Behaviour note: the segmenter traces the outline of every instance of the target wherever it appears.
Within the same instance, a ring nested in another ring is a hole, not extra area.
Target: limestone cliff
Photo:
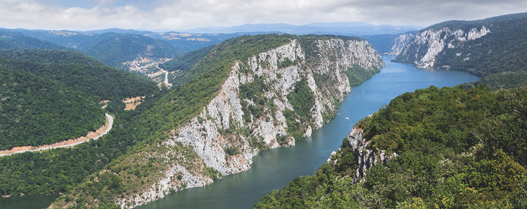
[[[295,145],[295,141],[302,137],[310,136],[313,129],[319,129],[334,116],[339,104],[351,90],[350,81],[354,81],[355,71],[364,71],[372,75],[385,65],[377,51],[366,41],[361,39],[318,36],[302,37],[292,36],[287,43],[276,48],[250,56],[246,60],[235,60],[226,79],[217,93],[201,110],[197,115],[184,124],[174,128],[165,139],[155,143],[154,147],[146,148],[126,158],[109,170],[126,179],[136,179],[132,171],[124,172],[123,167],[133,166],[155,170],[155,178],[150,178],[133,191],[129,191],[114,201],[123,208],[132,208],[161,198],[170,193],[186,188],[203,186],[212,183],[215,178],[251,169],[252,159],[260,150]],[[162,159],[161,166],[155,167],[151,163],[155,159]],[[313,100],[298,104],[303,95]]]
[[[386,54],[390,55],[394,55],[396,56],[398,55],[404,50],[406,46],[415,36],[415,34],[413,33],[406,33],[398,36],[394,39],[393,44],[390,51]]]
[[[478,43],[474,41],[481,38],[492,32],[487,27],[483,26],[476,28],[471,28],[467,30],[459,29],[453,29],[450,27],[446,26],[439,29],[432,27],[419,32],[412,41],[408,43],[404,49],[395,60],[399,62],[411,63],[418,68],[428,68],[439,67],[435,65],[436,60],[446,55],[445,49],[460,49],[469,48]],[[466,61],[470,59],[470,54],[465,54],[461,53],[457,53],[457,56],[463,56],[463,61]]]
[[[358,167],[355,176],[353,176],[353,182],[363,181],[366,175],[366,171],[370,168],[380,163],[385,164],[390,160],[398,156],[397,153],[387,153],[383,150],[373,151],[369,145],[369,140],[363,137],[363,130],[355,128],[348,134],[348,146],[353,148],[355,156],[357,156],[358,160]]]
[[[320,128],[329,121],[324,121],[324,116],[330,115],[337,109],[338,105],[351,90],[349,79],[345,71],[355,66],[371,71],[380,69],[384,64],[380,56],[370,44],[362,40],[345,40],[333,38],[324,40],[318,40],[314,42],[317,46],[316,57],[312,63],[306,63],[306,56],[301,44],[297,40],[293,40],[288,44],[235,63],[229,76],[223,85],[220,92],[202,111],[198,116],[192,119],[190,123],[174,131],[172,135],[162,144],[169,145],[178,142],[192,147],[199,157],[203,160],[207,167],[211,167],[225,175],[248,170],[252,162],[252,157],[258,153],[261,148],[276,148],[282,146],[294,146],[297,139],[293,138],[287,131],[288,126],[284,113],[285,109],[295,111],[287,97],[290,92],[294,90],[295,84],[304,78],[315,97],[315,102],[310,112],[311,118],[296,118],[302,125],[304,136],[310,136],[312,130]],[[240,98],[240,85],[249,84],[261,78],[269,88],[262,93],[266,101],[263,107],[264,114],[257,118],[253,113],[243,111],[242,103],[246,102],[250,106],[256,106],[255,101],[245,98]],[[161,198],[164,190],[169,191],[170,171],[166,177],[159,181],[158,196],[149,195],[145,198],[133,198],[131,206],[135,206]],[[192,183],[198,186],[212,183],[211,179],[200,179],[201,175],[195,178],[199,183]],[[131,199],[123,199],[119,202],[124,208]],[[286,61],[294,64],[280,67],[281,63]],[[245,114],[250,114],[250,120],[243,119]],[[230,148],[238,151],[233,153],[227,153]],[[153,188],[145,193],[152,193]]]

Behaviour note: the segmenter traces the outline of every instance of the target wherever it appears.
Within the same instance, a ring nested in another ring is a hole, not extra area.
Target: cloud
[[[39,0],[29,1],[1,0],[0,5],[0,27],[15,28],[25,28],[87,30],[117,27],[131,29],[157,29],[178,30],[211,26],[229,26],[253,23],[276,23],[305,24],[313,22],[348,22],[357,21],[378,24],[409,25],[428,25],[452,19],[463,19],[467,20],[478,19],[499,15],[527,11],[527,2],[520,0],[505,0],[501,1],[487,0],[445,0],[441,1],[423,0],[310,0],[198,0],[188,1],[178,0],[174,1],[162,0],[132,0],[128,1],[118,0],[76,1],[54,0]]]

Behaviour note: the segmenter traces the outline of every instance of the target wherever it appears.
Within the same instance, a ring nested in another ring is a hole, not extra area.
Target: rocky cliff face
[[[380,163],[384,165],[389,161],[397,157],[399,155],[396,153],[387,153],[383,150],[377,151],[372,150],[370,146],[369,147],[370,140],[363,137],[363,130],[359,128],[353,128],[349,134],[347,138],[348,147],[353,149],[353,153],[358,160],[358,167],[356,170],[355,175],[351,175],[353,183],[361,182],[365,182],[366,171],[372,167]],[[336,165],[341,156],[335,156],[338,152],[332,151],[331,155],[326,162],[334,166]]]
[[[130,208],[159,199],[172,192],[185,188],[208,185],[214,181],[204,168],[210,167],[224,175],[236,173],[250,169],[253,157],[262,149],[271,149],[283,146],[294,146],[296,140],[288,131],[287,112],[296,111],[287,97],[303,79],[314,96],[314,105],[309,111],[308,117],[295,116],[293,120],[300,124],[303,136],[310,136],[313,129],[321,128],[328,121],[327,116],[333,114],[338,105],[351,90],[349,79],[345,71],[357,66],[365,70],[377,70],[385,65],[377,51],[367,42],[362,40],[346,40],[331,38],[312,42],[316,49],[310,62],[307,62],[306,53],[299,41],[293,40],[288,44],[243,60],[236,61],[227,79],[222,86],[221,90],[201,112],[188,123],[173,131],[167,139],[159,145],[163,151],[156,151],[157,157],[178,159],[169,164],[159,181],[153,183],[149,189],[116,201],[124,208]],[[182,156],[174,156],[176,143],[192,149],[202,161],[194,160],[191,166],[183,166]],[[260,80],[265,87],[257,101],[241,95],[241,86],[248,86]],[[248,109],[259,109],[262,114],[256,114]]]
[[[435,62],[442,56],[448,56],[445,52],[446,49],[456,49],[471,48],[471,46],[478,44],[474,41],[481,38],[492,32],[488,28],[482,26],[478,28],[472,28],[468,30],[464,30],[460,29],[454,30],[449,27],[444,27],[440,29],[429,28],[418,33],[414,39],[409,43],[406,46],[395,60],[395,61],[409,63],[413,63],[416,68],[429,68],[436,67]],[[462,61],[466,61],[470,59],[470,54],[466,54]],[[458,58],[463,53],[457,53]]]
[[[348,136],[348,146],[354,149],[355,154],[358,158],[358,167],[355,176],[353,176],[353,182],[363,181],[366,175],[366,171],[370,168],[380,163],[385,164],[390,160],[398,156],[396,153],[392,153],[388,154],[383,150],[377,151],[373,151],[369,145],[369,140],[363,137],[363,131],[360,129],[354,128]]]
[[[393,45],[388,53],[388,55],[393,55],[397,56],[398,55],[404,50],[406,46],[415,36],[416,35],[412,33],[408,33],[406,34],[402,34],[397,37],[394,41]]]

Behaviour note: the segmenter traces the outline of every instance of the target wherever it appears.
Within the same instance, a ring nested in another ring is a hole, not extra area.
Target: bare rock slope
[[[351,92],[349,73],[350,69],[360,69],[373,74],[385,65],[377,51],[366,40],[356,39],[344,39],[336,37],[324,37],[308,42],[293,38],[285,45],[260,53],[245,60],[237,60],[230,68],[230,73],[215,97],[203,107],[199,114],[185,124],[174,128],[167,137],[152,150],[137,153],[125,159],[119,164],[106,171],[125,179],[137,178],[124,171],[125,165],[140,164],[147,167],[149,159],[163,159],[164,164],[161,169],[156,171],[156,180],[145,182],[142,186],[115,199],[115,203],[124,208],[132,208],[161,198],[170,193],[187,188],[204,186],[213,182],[215,178],[251,169],[252,159],[261,149],[271,149],[284,146],[295,146],[295,141],[299,138],[311,135],[312,130],[320,128],[331,119],[344,97]],[[305,114],[301,114],[296,103],[290,101],[291,94],[303,94],[297,90],[303,87],[303,92],[309,92],[314,101]],[[59,201],[54,207],[63,207],[68,205]],[[295,124],[295,131],[288,127]],[[97,206],[98,200],[94,199],[93,203]],[[300,132],[300,135],[292,132]]]

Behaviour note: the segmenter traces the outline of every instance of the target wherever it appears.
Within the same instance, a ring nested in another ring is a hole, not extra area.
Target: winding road
[[[30,146],[20,147],[16,147],[10,150],[4,150],[0,151],[0,157],[19,153],[28,152],[35,152],[40,151],[57,148],[63,148],[72,147],[82,143],[84,143],[90,140],[91,139],[96,140],[101,137],[105,135],[112,129],[114,117],[110,115],[106,113],[105,113],[107,121],[105,125],[107,128],[101,133],[96,136],[92,137],[88,137],[88,136],[75,139],[71,139],[66,141],[56,143],[49,145],[43,145],[35,148],[35,147]],[[69,144],[68,141],[72,141]],[[16,151],[12,152],[14,151],[12,150],[18,150]],[[90,133],[87,134],[90,135]],[[83,139],[81,140],[78,139]]]

